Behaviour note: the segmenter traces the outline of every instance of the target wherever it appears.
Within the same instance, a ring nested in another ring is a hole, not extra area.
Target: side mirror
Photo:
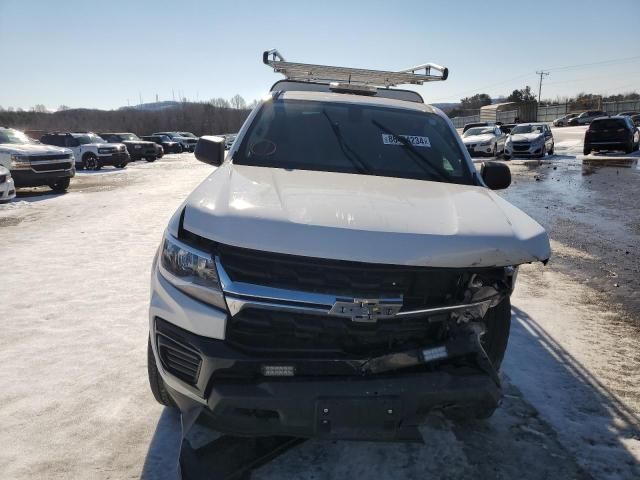
[[[511,175],[509,167],[502,163],[493,161],[485,162],[481,170],[481,175],[485,184],[492,190],[498,190],[507,188],[511,182]]]
[[[216,166],[221,165],[225,157],[225,141],[224,137],[216,136],[201,136],[196,144],[195,153],[195,157],[201,162]]]

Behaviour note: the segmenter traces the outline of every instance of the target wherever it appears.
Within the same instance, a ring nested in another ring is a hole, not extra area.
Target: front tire
[[[148,377],[151,391],[157,402],[167,407],[173,408],[177,408],[176,404],[167,391],[165,383],[160,374],[156,364],[150,340],[148,340],[147,357]]]
[[[157,159],[154,157],[146,157],[145,160],[149,163],[153,162]]]
[[[511,160],[512,156],[508,154],[504,153],[503,155],[503,159],[506,161],[507,161]]]
[[[101,168],[98,159],[96,155],[92,153],[87,153],[83,158],[83,165],[86,170],[98,170]]]
[[[510,330],[511,320],[511,311],[510,298],[506,297],[496,306],[488,310],[483,319],[486,327],[486,331],[481,340],[482,345],[486,352],[494,368],[499,371],[507,347]]]
[[[70,184],[70,177],[65,177],[55,182],[50,184],[49,186],[54,192],[58,192],[61,193],[66,192]]]
[[[554,155],[554,151],[555,145],[556,144],[552,143],[550,150],[547,152],[549,156]]]
[[[629,143],[625,148],[624,152],[627,154],[629,154],[633,152],[634,150],[634,143],[632,138],[631,141]]]
[[[585,155],[590,155],[592,148],[585,144],[583,150],[583,154]]]

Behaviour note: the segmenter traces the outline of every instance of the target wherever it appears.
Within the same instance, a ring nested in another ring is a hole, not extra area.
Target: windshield
[[[589,130],[595,131],[612,129],[616,129],[625,128],[626,124],[624,120],[620,119],[604,119],[602,120],[595,120],[590,124]]]
[[[119,135],[118,135],[121,139],[121,141],[139,141],[140,139],[138,136],[132,133],[127,133]]]
[[[543,126],[541,125],[516,125],[511,131],[512,134],[516,134],[537,133],[543,133]]]
[[[463,134],[463,137],[479,135],[486,134],[493,134],[494,132],[494,128],[492,127],[476,127],[468,130]]]
[[[436,114],[366,105],[295,100],[276,100],[263,105],[233,159],[235,164],[291,169],[322,171],[438,181],[456,183],[473,184],[472,175],[454,133],[443,119]]]
[[[191,138],[195,138],[197,137],[193,134],[189,132],[176,132],[179,133],[181,136]]]
[[[105,140],[98,136],[94,134],[84,134],[80,135],[73,135],[76,140],[77,140],[79,144],[83,145],[84,144],[101,143],[105,143]]]
[[[20,131],[12,129],[0,129],[0,144],[34,144],[38,143]]]

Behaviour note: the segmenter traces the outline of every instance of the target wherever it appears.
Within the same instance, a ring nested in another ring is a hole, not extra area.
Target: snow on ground
[[[188,154],[167,156],[152,164],[136,162],[123,171],[108,170],[78,174],[69,193],[57,196],[37,189],[0,208],[0,279],[0,302],[5,313],[0,344],[0,421],[0,470],[2,478],[21,479],[41,478],[70,479],[174,478],[180,436],[179,415],[156,404],[147,386],[146,361],[148,282],[151,260],[168,219],[187,194],[212,170]],[[553,261],[548,267],[524,265],[513,301],[513,332],[504,366],[506,396],[503,405],[489,421],[456,426],[436,415],[424,427],[425,444],[398,445],[345,442],[308,441],[258,471],[255,478],[343,478],[356,475],[372,478],[610,478],[631,479],[640,477],[638,335],[607,302],[592,302],[601,293],[569,273],[554,270]],[[567,256],[576,255],[576,263],[600,255],[564,241],[554,243]],[[514,189],[535,181],[517,174]]]

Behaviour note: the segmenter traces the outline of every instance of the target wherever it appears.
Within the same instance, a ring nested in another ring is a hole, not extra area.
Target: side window
[[[60,145],[63,146],[64,146],[68,148],[76,147],[77,146],[77,142],[75,138],[73,136],[69,135],[65,137],[64,138],[64,145]],[[59,139],[62,140],[62,138]]]

